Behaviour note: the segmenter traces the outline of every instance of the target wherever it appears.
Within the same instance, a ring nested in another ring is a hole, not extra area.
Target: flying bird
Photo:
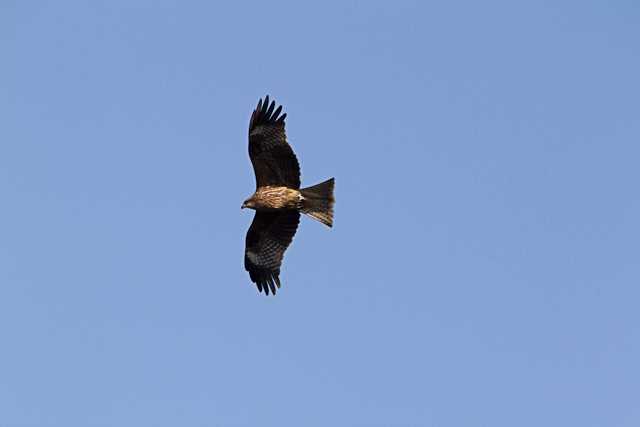
[[[300,166],[295,154],[286,139],[285,124],[286,113],[281,115],[282,105],[277,108],[274,100],[270,105],[268,94],[263,101],[261,98],[251,116],[249,127],[249,156],[253,166],[256,180],[256,192],[242,203],[242,207],[256,210],[253,221],[246,235],[244,263],[252,282],[256,284],[259,292],[275,294],[281,283],[279,276],[284,254],[296,233],[301,212],[330,227],[333,225],[334,185],[334,178],[307,188],[300,189]]]

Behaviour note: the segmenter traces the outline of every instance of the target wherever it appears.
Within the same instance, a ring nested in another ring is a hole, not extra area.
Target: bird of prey
[[[256,211],[253,221],[247,233],[244,262],[252,282],[256,284],[259,292],[275,294],[281,284],[279,276],[284,253],[295,235],[299,222],[301,212],[330,227],[333,225],[334,185],[334,178],[307,188],[300,189],[300,169],[298,161],[291,147],[287,142],[285,131],[285,123],[286,113],[281,115],[282,105],[277,108],[274,100],[270,104],[268,94],[263,101],[261,98],[251,116],[249,127],[249,154],[255,174],[256,182],[256,192],[242,204],[242,208],[250,208]]]

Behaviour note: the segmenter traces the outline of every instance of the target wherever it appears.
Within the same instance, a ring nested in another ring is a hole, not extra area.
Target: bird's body
[[[249,153],[256,177],[256,190],[252,196],[243,203],[242,208],[250,208],[257,211],[246,237],[245,260],[245,268],[260,291],[274,294],[281,285],[279,275],[284,253],[291,242],[299,224],[300,213],[304,213],[330,227],[333,225],[334,183],[333,178],[311,187],[300,189],[300,170],[298,161],[286,138],[284,121],[286,114],[280,115],[282,107],[275,108],[275,101],[270,104],[268,95],[264,103],[260,100],[251,117],[249,128]]]
[[[262,187],[259,187],[256,191],[245,203],[247,207],[262,211],[267,211],[285,209],[301,209],[303,198],[300,191],[283,186],[266,186]]]

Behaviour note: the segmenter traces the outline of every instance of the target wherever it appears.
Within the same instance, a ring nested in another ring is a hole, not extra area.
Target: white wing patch
[[[259,265],[259,254],[249,251],[247,251],[247,256],[252,263],[256,265]]]

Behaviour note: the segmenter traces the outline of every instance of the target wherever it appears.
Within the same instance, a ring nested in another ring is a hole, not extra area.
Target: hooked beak
[[[242,206],[241,204],[241,209],[247,208],[246,207],[246,202],[243,202]]]

